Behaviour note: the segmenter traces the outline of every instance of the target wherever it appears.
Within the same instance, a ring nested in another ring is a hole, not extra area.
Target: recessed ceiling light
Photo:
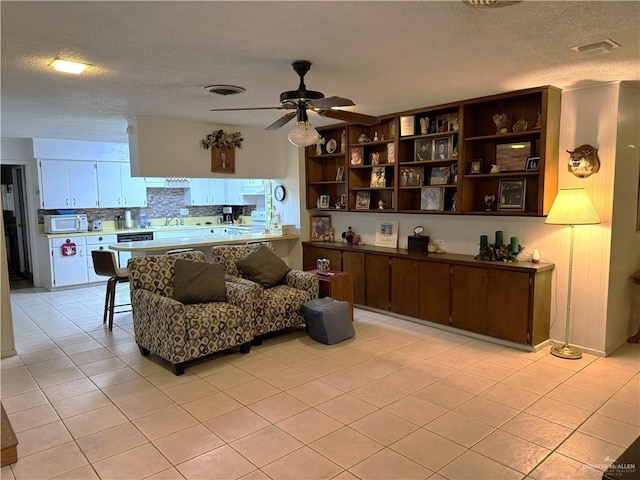
[[[91,64],[87,64],[56,58],[51,65],[58,71],[66,73],[80,74],[86,70]]]
[[[226,96],[247,92],[245,88],[239,86],[229,85],[210,85],[208,86],[202,87],[210,93]]]
[[[598,54],[609,53],[614,49],[620,47],[620,45],[611,39],[607,39],[603,41],[585,45],[571,47],[571,49],[577,53],[582,54]]]

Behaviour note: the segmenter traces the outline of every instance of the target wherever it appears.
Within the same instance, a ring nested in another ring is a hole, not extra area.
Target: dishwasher
[[[141,232],[137,233],[121,233],[117,234],[117,243],[132,242],[145,241],[149,241],[154,240],[154,236],[153,232]],[[127,266],[128,259],[131,258],[131,252],[118,252],[118,262],[121,268],[126,268]]]

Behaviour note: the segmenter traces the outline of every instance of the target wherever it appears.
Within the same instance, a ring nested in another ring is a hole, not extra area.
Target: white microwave
[[[83,214],[75,214],[71,215],[44,215],[44,232],[52,234],[61,233],[88,232],[88,222],[87,215]]]

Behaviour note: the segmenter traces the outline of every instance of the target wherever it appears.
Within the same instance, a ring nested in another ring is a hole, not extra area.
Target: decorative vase
[[[355,232],[351,229],[351,226],[349,226],[347,231],[342,233],[342,237],[346,240],[347,243],[352,244],[355,236]]]

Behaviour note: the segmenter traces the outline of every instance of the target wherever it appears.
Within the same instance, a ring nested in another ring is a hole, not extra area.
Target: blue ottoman
[[[345,301],[338,301],[330,297],[322,298],[311,300],[303,304],[302,310],[305,319],[306,329],[309,336],[316,341],[329,345],[334,344],[354,336],[355,332],[350,316],[349,309],[349,303]]]

